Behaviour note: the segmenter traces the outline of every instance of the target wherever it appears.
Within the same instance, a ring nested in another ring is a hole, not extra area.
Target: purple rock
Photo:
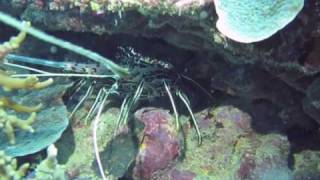
[[[139,152],[136,158],[136,165],[133,173],[135,179],[150,179],[157,171],[166,169],[169,165],[174,160],[178,157],[180,149],[180,145],[178,135],[175,130],[174,121],[172,117],[169,112],[161,109],[151,108],[145,108],[140,110],[135,113],[135,117],[145,125],[144,130],[143,138],[142,142],[140,146]]]

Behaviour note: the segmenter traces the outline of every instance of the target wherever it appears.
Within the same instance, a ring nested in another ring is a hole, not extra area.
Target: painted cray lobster
[[[19,67],[38,72],[37,76],[65,76],[75,78],[78,80],[75,84],[75,89],[86,89],[85,93],[74,108],[70,114],[70,119],[86,100],[91,95],[95,92],[96,94],[94,102],[85,118],[85,124],[88,120],[93,119],[93,140],[94,150],[100,173],[103,179],[107,179],[104,174],[104,170],[99,153],[97,141],[97,131],[101,114],[108,98],[112,95],[119,96],[124,99],[121,106],[114,133],[115,136],[121,127],[127,124],[130,114],[136,106],[137,102],[141,99],[146,99],[158,97],[168,97],[173,110],[177,131],[180,127],[179,116],[174,98],[180,99],[188,111],[197,134],[198,138],[198,144],[200,145],[202,140],[200,131],[187,96],[181,89],[181,81],[184,80],[189,82],[211,97],[211,95],[197,83],[190,78],[176,71],[173,65],[167,62],[162,61],[143,56],[132,48],[128,47],[127,48],[119,47],[120,52],[116,58],[120,61],[120,66],[128,68],[130,75],[122,78],[114,77],[114,74],[104,66],[97,64],[90,63],[66,62],[42,59],[12,54],[8,54],[5,59],[5,64]],[[49,67],[59,69],[65,73],[53,73],[33,68],[32,65]],[[32,74],[21,74],[15,76],[18,77],[28,76]]]
[[[32,75],[40,77],[59,77],[57,76],[77,78],[80,79],[79,88],[87,87],[86,91],[71,113],[71,117],[92,93],[97,92],[95,100],[86,117],[86,121],[93,116],[93,140],[94,150],[100,173],[104,179],[106,179],[99,154],[97,140],[97,132],[99,121],[107,100],[111,95],[122,96],[124,97],[116,125],[115,132],[116,134],[119,128],[127,123],[130,114],[138,102],[140,98],[159,97],[169,97],[174,114],[177,130],[180,127],[179,118],[174,98],[179,98],[186,107],[190,115],[198,136],[198,141],[201,145],[201,135],[187,96],[181,91],[180,81],[185,80],[198,87],[210,96],[200,85],[190,78],[180,73],[169,63],[146,57],[136,52],[131,48],[120,48],[119,65],[108,59],[94,52],[50,35],[22,22],[0,11],[0,21],[19,30],[46,42],[88,58],[100,64],[71,62],[49,60],[11,54],[5,56],[3,64],[26,69],[37,73],[35,74],[21,74],[11,75],[14,77],[24,77]],[[63,73],[54,73],[38,69],[39,66],[50,67],[63,71]]]
[[[72,117],[90,95],[95,92],[96,94],[94,102],[85,118],[86,124],[94,115],[94,119],[98,121],[107,99],[111,95],[121,96],[124,99],[121,106],[115,133],[123,125],[127,123],[130,113],[136,105],[139,99],[144,99],[167,96],[170,101],[173,111],[176,123],[176,128],[179,129],[180,125],[178,112],[174,98],[179,98],[188,111],[198,136],[198,143],[201,144],[201,135],[187,96],[180,88],[181,80],[186,80],[194,85],[210,96],[210,94],[192,79],[182,74],[177,72],[173,65],[167,62],[143,56],[130,47],[119,47],[119,52],[116,57],[120,62],[120,65],[127,68],[131,75],[121,78],[115,78],[112,72],[100,64],[59,61],[50,60],[12,54],[7,55],[5,59],[7,65],[19,66],[30,70],[38,72],[37,76],[64,76],[73,77],[79,80],[75,83],[76,89],[87,89],[85,93],[71,112],[70,117]],[[58,69],[65,73],[53,73],[33,68],[32,65],[48,67]],[[31,74],[21,75],[15,75],[19,77],[30,75]]]

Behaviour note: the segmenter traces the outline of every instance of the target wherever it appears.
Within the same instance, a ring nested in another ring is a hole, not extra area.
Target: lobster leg
[[[190,106],[190,103],[188,99],[185,94],[184,94],[179,90],[177,90],[177,94],[178,96],[182,101],[185,105],[191,117],[193,123],[195,127],[198,137],[198,145],[201,145],[202,143],[202,139],[201,135],[197,122]]]
[[[165,80],[163,80],[163,81],[165,88],[166,91],[170,100],[174,113],[176,124],[176,129],[179,130],[180,125],[179,120],[179,116],[177,110],[172,94],[171,94],[169,85],[167,84]]]

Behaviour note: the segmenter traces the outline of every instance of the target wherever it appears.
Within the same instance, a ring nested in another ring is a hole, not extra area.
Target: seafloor
[[[320,3],[316,0],[305,1],[303,8],[291,22],[271,36],[258,42],[243,43],[229,38],[216,28],[217,14],[213,1],[202,0],[24,0],[0,0],[0,10],[20,20],[30,21],[33,26],[57,37],[96,52],[128,70],[129,74],[119,78],[76,77],[66,74],[93,73],[100,75],[112,75],[115,71],[110,71],[90,59],[28,35],[19,43],[11,39],[20,32],[0,22],[0,69],[0,168],[0,180],[23,179],[53,180],[126,179],[147,180],[151,179],[192,180],[320,180]],[[16,62],[21,65],[38,69],[55,74],[65,74],[59,77],[53,77],[53,83],[45,84],[50,76],[42,77],[29,86],[24,78],[15,76],[25,74],[30,78],[31,71],[7,65],[10,55],[15,63],[14,55],[21,55],[22,59],[31,58],[40,58],[40,63]],[[255,23],[274,22],[266,18],[277,15],[274,11]],[[143,80],[143,89],[139,98],[135,99],[139,85]],[[88,116],[95,104],[97,112]],[[288,0],[277,0],[283,4]],[[55,63],[48,67],[48,61]],[[42,108],[34,108],[40,104]]]

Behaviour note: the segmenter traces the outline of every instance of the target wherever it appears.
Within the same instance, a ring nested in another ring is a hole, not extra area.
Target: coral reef
[[[36,76],[29,76],[25,78],[15,78],[9,77],[9,76],[4,74],[0,74],[0,85],[4,90],[9,91],[17,89],[42,89],[47,87],[53,83],[53,79],[51,78],[41,82],[39,80]]]
[[[41,161],[37,166],[35,170],[35,173],[28,174],[27,172],[31,164],[27,163],[22,164],[18,169],[17,160],[17,159],[7,156],[3,151],[0,151],[0,179],[3,180],[20,180],[25,179],[26,176],[28,178],[26,179],[42,180],[46,179],[47,180],[66,180],[65,174],[64,167],[58,164],[56,158],[57,154],[57,150],[55,146],[54,145],[50,145],[47,149],[47,158]]]
[[[9,75],[2,71],[0,71],[0,85],[4,90],[8,91],[18,89],[41,89],[46,87],[52,84],[54,80],[50,78],[47,80],[39,83],[39,79],[35,76],[30,76],[24,79],[20,78],[13,78],[9,76]],[[0,44],[0,60],[2,61],[5,57],[7,54],[20,47],[21,43],[23,42],[26,37],[26,29],[31,26],[29,22],[24,24],[26,24],[25,29],[20,32],[16,37],[13,37],[7,42]]]
[[[54,145],[50,145],[47,149],[47,158],[42,161],[41,162],[37,167],[35,171],[36,180],[45,180],[43,179],[50,180],[65,180],[66,178],[65,174],[65,170],[63,166],[58,164],[57,159],[58,150],[57,149]]]
[[[153,103],[162,107],[167,107],[162,101],[149,96],[129,124],[122,127],[117,135],[113,132],[119,109],[109,108],[101,117],[97,131],[98,147],[105,173],[110,178],[164,179],[269,179],[273,177],[288,179],[319,179],[319,150],[303,147],[300,152],[291,152],[295,138],[288,140],[286,136],[292,134],[304,138],[309,138],[305,134],[319,131],[320,120],[319,91],[319,31],[320,3],[316,0],[303,1],[273,0],[248,1],[224,0],[179,0],[175,1],[161,0],[58,0],[42,1],[8,0],[0,2],[0,10],[22,19],[31,21],[34,25],[76,43],[81,44],[110,58],[116,58],[117,47],[130,46],[141,50],[141,54],[163,59],[174,67],[174,71],[182,72],[212,94],[213,100],[208,97],[188,83],[182,82],[190,99],[190,105],[196,112],[196,117],[203,139],[202,145],[198,146],[197,135],[191,128],[188,118],[182,117],[182,132],[177,133],[173,124],[174,120],[166,110],[142,108]],[[50,80],[37,79],[34,75],[26,78],[13,78],[9,72],[0,73],[0,111],[3,115],[18,118],[25,123],[30,113],[37,113],[36,120],[28,126],[35,131],[30,133],[19,128],[14,128],[15,144],[10,144],[4,129],[0,129],[0,149],[12,157],[25,156],[42,150],[55,142],[59,147],[59,156],[50,156],[42,167],[62,159],[67,173],[70,179],[101,179],[97,170],[93,149],[91,126],[82,121],[93,103],[88,97],[90,104],[76,112],[69,125],[68,111],[64,103],[74,107],[74,99],[82,98],[78,94],[63,102],[61,97],[71,85],[57,78],[54,85]],[[25,56],[58,59],[62,61],[88,63],[91,56],[98,63],[108,60],[91,51],[82,51],[86,58],[82,58],[64,50],[78,51],[74,45],[64,49],[41,43],[34,39],[29,39],[18,51]],[[25,36],[23,29],[20,34],[0,47],[0,59],[20,45]],[[126,69],[118,68],[113,73],[126,78],[129,73]],[[137,130],[135,126],[141,122],[145,127]],[[2,32],[8,30],[0,27],[2,36],[11,35]],[[106,82],[97,80],[99,86],[104,86]],[[80,92],[84,92],[85,86],[79,86]],[[141,62],[146,66],[155,62]],[[289,169],[288,165],[292,159],[294,162]],[[156,79],[157,83],[162,83],[162,78]]]
[[[91,129],[86,126],[84,120],[88,109],[81,109],[74,117],[75,121],[71,124],[71,128],[66,131],[60,140],[56,144],[59,149],[60,155],[60,160],[65,162],[66,171],[70,179],[78,177],[81,178],[85,178],[100,179],[98,171],[97,173],[98,168],[97,168],[93,150],[92,134]],[[134,158],[135,153],[131,153],[132,149],[130,145],[128,149],[126,146],[118,146],[113,143],[107,146],[108,143],[112,142],[113,138],[120,144],[124,143],[126,145],[131,144],[126,141],[125,142],[121,139],[116,138],[113,131],[119,110],[115,108],[111,108],[101,115],[101,119],[97,131],[99,150],[101,154],[102,161],[104,162],[106,174],[109,175],[108,178],[117,177],[122,177],[127,170],[127,165],[118,159],[124,159],[129,156],[129,162],[131,162]],[[132,139],[130,136],[128,140]]]
[[[60,81],[60,85],[52,85],[45,89],[38,90],[25,93],[20,93],[10,92],[9,97],[16,102],[19,102],[19,104],[42,104],[41,110],[37,112],[36,120],[32,124],[33,134],[26,131],[22,131],[18,129],[15,130],[15,144],[10,144],[6,141],[0,141],[0,149],[5,151],[9,155],[13,157],[22,156],[40,151],[41,150],[52,144],[59,139],[63,132],[67,127],[69,123],[68,116],[68,112],[66,108],[61,99],[61,97],[64,93],[70,86],[70,84],[64,84]],[[27,115],[25,113],[21,113],[15,112],[13,115],[20,117],[24,117]],[[0,131],[0,139],[6,139],[5,134]]]
[[[15,129],[19,128],[19,129],[31,132],[32,134],[34,131],[34,130],[31,125],[33,124],[36,119],[36,113],[33,112],[28,119],[24,120],[20,119],[16,116],[7,114],[3,109],[0,109],[0,127],[5,129],[4,130],[4,131],[8,138],[10,144],[15,144],[16,140],[15,139]]]
[[[143,133],[143,138],[140,146],[139,151],[136,157],[136,164],[134,170],[133,175],[135,179],[150,179],[156,175],[158,171],[167,169],[179,155],[180,149],[180,144],[179,140],[178,133],[174,127],[174,121],[172,116],[167,111],[159,109],[153,108],[146,108],[138,110],[135,114],[135,117],[145,125]]]
[[[274,34],[285,26],[294,19],[301,10],[304,4],[304,0],[280,0],[282,1],[274,0],[267,0],[255,1],[245,0],[241,1],[233,0],[214,0],[215,8],[219,18],[216,25],[220,32],[225,35],[229,38],[239,42],[250,43],[264,40]]]
[[[289,150],[289,143],[286,137],[279,134],[272,134],[262,135],[258,134],[253,130],[251,117],[247,114],[236,108],[231,106],[221,106],[195,115],[197,116],[204,139],[202,146],[198,147],[195,140],[195,134],[189,131],[189,127],[183,127],[186,135],[185,152],[185,156],[180,163],[177,164],[176,168],[181,171],[191,172],[195,174],[195,179],[259,179],[263,174],[271,172],[272,170],[281,168],[288,169],[287,165],[287,161]]]
[[[220,34],[215,26],[218,16],[213,12],[212,1],[185,1],[181,0],[173,2],[167,1],[94,1],[54,0],[39,6],[35,3],[25,4],[25,8],[21,9],[15,8],[16,1],[11,1],[4,6],[7,12],[13,11],[25,19],[29,20],[45,29],[54,31],[83,32],[94,33],[100,35],[125,35],[153,39],[161,39],[172,47],[156,48],[159,54],[163,54],[163,51],[174,48],[187,50],[193,52],[193,57],[187,55],[171,60],[172,64],[176,64],[191,75],[210,85],[209,89],[218,90],[236,96],[272,101],[275,107],[280,105],[283,116],[282,122],[301,126],[301,118],[305,120],[306,124],[303,128],[312,124],[312,119],[307,116],[302,108],[301,101],[304,97],[307,89],[319,69],[313,59],[304,60],[315,48],[307,48],[314,46],[317,41],[313,41],[317,27],[319,6],[315,0],[309,2],[295,1],[297,5],[293,11],[281,11],[291,5],[284,1],[273,8],[266,8],[266,12],[278,12],[266,14],[271,16],[278,13],[288,20],[279,27],[273,27],[278,24],[270,20],[270,25],[258,24],[266,31],[273,29],[273,33],[279,31],[267,40],[260,43],[243,44],[234,42]],[[267,7],[272,7],[272,1],[261,1],[261,3],[266,2]],[[254,17],[262,17],[261,11],[257,11]],[[141,49],[150,49],[150,45],[147,45]],[[292,20],[284,29],[279,29]],[[290,12],[290,16],[280,14]],[[97,37],[97,41],[104,38]],[[270,85],[269,80],[275,83]],[[250,21],[253,25],[257,22]],[[90,46],[95,47],[95,43]],[[263,81],[266,77],[268,81]],[[290,103],[291,99],[295,102]],[[170,52],[165,54],[169,56]]]
[[[293,166],[294,171],[294,175],[296,179],[310,179],[315,180],[320,178],[320,166],[319,162],[320,158],[320,152],[318,151],[310,150],[307,150],[297,153],[294,154],[294,168]]]
[[[26,37],[26,30],[22,31],[15,37],[11,37],[10,40],[1,44],[0,45],[0,60],[1,62],[6,55],[19,47]],[[25,23],[25,28],[28,28],[30,25],[30,23]]]
[[[35,132],[31,125],[33,124],[36,119],[36,112],[41,108],[40,104],[34,107],[29,107],[21,105],[14,103],[6,97],[1,97],[0,102],[0,128],[3,128],[4,133],[7,135],[10,144],[15,144],[16,141],[15,136],[15,131],[17,128],[28,131],[32,133]],[[53,80],[49,79],[43,82],[39,82],[37,77],[31,76],[24,79],[14,78],[11,77],[4,72],[0,71],[0,85],[4,90],[9,91],[13,89],[21,89],[25,88],[34,89],[39,89],[44,88],[52,84]],[[18,36],[12,37],[9,41],[4,43],[0,45],[0,59],[2,60],[6,54],[18,48],[26,37],[26,31],[21,31]],[[5,111],[4,107],[8,107],[13,109],[17,111],[28,112],[32,114],[25,120],[21,119],[15,115],[10,115]],[[27,23],[26,28],[30,27],[30,23]]]
[[[319,78],[315,80],[314,80],[307,90],[307,94],[304,100],[303,101],[303,106],[304,110],[308,115],[314,119],[319,123],[320,123],[320,93],[319,95],[320,89],[320,80]]]
[[[10,108],[16,111],[17,112],[26,112],[28,113],[37,112],[42,108],[42,104],[39,104],[35,106],[26,106],[16,103],[5,97],[1,97],[0,100],[0,107],[3,108]]]
[[[26,163],[22,165],[18,168],[17,160],[12,158],[8,156],[2,151],[0,151],[0,174],[1,180],[20,180],[25,176],[27,171],[29,167],[29,165],[30,164]]]
[[[53,89],[47,89],[44,91],[38,91],[49,87],[53,82],[52,77],[44,81],[40,81],[38,77],[34,76],[28,76],[25,78],[15,78],[1,69],[0,76],[0,85],[5,92],[1,91],[0,102],[0,126],[1,130],[0,135],[1,139],[6,139],[5,135],[10,142],[1,141],[0,145],[0,149],[10,156],[14,157],[37,152],[42,149],[55,142],[67,126],[69,121],[65,118],[67,113],[65,107],[63,107],[61,102],[51,102],[52,110],[48,111],[48,107],[44,107],[50,103],[41,104],[43,103],[39,101],[57,96],[61,97],[61,93],[69,86],[55,86],[59,88]],[[26,36],[26,30],[30,27],[30,23],[26,23],[23,27],[19,35],[0,45],[1,60],[5,58],[5,55],[20,47]],[[32,97],[32,92],[28,94],[24,93],[22,95],[11,90],[21,90],[23,89],[27,89],[38,90],[34,92],[37,96],[35,100]],[[18,102],[22,102],[27,99],[27,104],[32,104],[38,101],[38,105],[33,106],[21,105],[25,103],[15,103]],[[50,118],[53,118],[51,122],[57,121],[55,126],[53,123],[50,127]],[[9,113],[8,108],[15,110],[15,113]],[[26,119],[24,113],[31,113]],[[58,128],[51,132],[47,131],[47,130]],[[50,114],[49,118],[45,116]],[[27,134],[23,131],[30,132]],[[39,142],[35,140],[39,138]],[[17,98],[15,101],[11,100]],[[40,112],[37,115],[36,112]],[[35,141],[31,141],[32,138]]]

